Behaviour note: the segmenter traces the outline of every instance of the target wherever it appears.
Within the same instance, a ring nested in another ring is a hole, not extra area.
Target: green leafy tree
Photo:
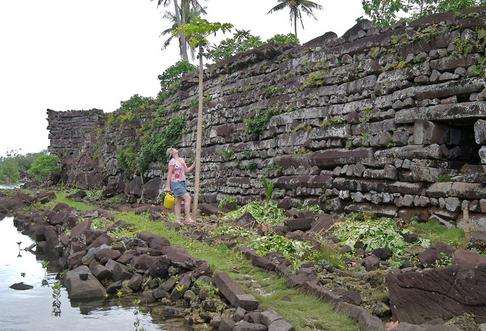
[[[55,155],[51,154],[40,154],[34,161],[28,171],[29,175],[33,177],[39,181],[44,181],[55,175],[60,173],[61,170],[59,158]]]
[[[314,10],[319,10],[323,7],[318,3],[313,1],[307,0],[278,0],[278,4],[269,10],[268,14],[283,10],[288,7],[290,16],[290,20],[294,28],[294,33],[297,38],[298,34],[298,26],[299,21],[303,29],[304,28],[303,19],[302,13],[315,19],[317,19],[314,14]]]
[[[195,191],[193,213],[194,211],[194,218],[198,217],[198,203],[200,187],[201,156],[202,144],[203,114],[203,105],[204,99],[203,94],[204,84],[203,86],[204,64],[204,50],[209,44],[208,36],[217,34],[219,32],[225,32],[229,31],[233,28],[232,24],[228,23],[210,22],[199,17],[188,23],[178,26],[176,30],[172,33],[176,35],[184,35],[189,45],[193,48],[199,50],[198,54],[199,58],[199,101],[197,125],[196,146],[196,154],[195,161],[196,165],[195,182]]]
[[[20,178],[20,174],[19,167],[18,163],[16,159],[11,157],[8,157],[1,160],[0,161],[0,183],[10,184],[18,182]]]
[[[195,71],[196,67],[189,62],[184,60],[180,60],[175,64],[166,69],[162,74],[158,76],[161,86],[161,92],[166,94],[174,91],[179,88],[181,80],[184,74]]]
[[[208,58],[216,62],[229,58],[235,55],[261,46],[268,43],[273,43],[281,45],[286,45],[290,44],[295,45],[299,44],[299,40],[294,34],[290,33],[286,35],[278,34],[264,42],[263,42],[259,36],[255,36],[250,33],[250,31],[244,30],[237,30],[232,37],[225,39],[218,45],[211,46],[207,53]]]
[[[381,27],[385,27],[390,25],[394,23],[397,18],[397,14],[401,11],[405,11],[404,1],[400,0],[362,0],[363,9],[366,14],[377,26]]]
[[[363,9],[368,17],[379,27],[387,27],[397,22],[400,17],[407,19],[415,19],[423,16],[441,12],[452,11],[456,12],[464,9],[486,3],[484,0],[362,0]]]
[[[244,52],[263,45],[264,43],[259,36],[255,36],[251,34],[249,30],[237,30],[232,37],[225,39],[218,45],[212,46],[208,52],[208,58],[216,62],[222,60],[227,59],[239,53]]]

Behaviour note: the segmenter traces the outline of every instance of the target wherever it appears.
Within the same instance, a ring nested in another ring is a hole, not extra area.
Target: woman
[[[176,222],[181,222],[181,204],[184,200],[185,214],[185,224],[193,225],[194,222],[191,217],[191,197],[187,190],[186,178],[185,174],[192,171],[194,169],[194,165],[188,167],[184,159],[180,157],[177,149],[173,148],[168,148],[167,153],[171,158],[168,165],[167,181],[165,189],[166,192],[172,191],[172,192],[176,199],[174,208],[176,217]]]

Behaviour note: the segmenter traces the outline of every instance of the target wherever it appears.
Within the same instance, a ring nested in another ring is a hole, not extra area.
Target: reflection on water
[[[13,225],[13,218],[0,219],[0,330],[6,331],[31,330],[81,330],[85,331],[92,330],[186,330],[181,321],[166,322],[162,325],[157,325],[148,314],[142,313],[130,302],[107,302],[71,303],[68,298],[66,290],[56,279],[56,273],[44,269],[42,261],[38,261],[33,253],[23,250],[34,242],[30,238],[19,233]],[[34,287],[29,290],[14,290],[9,288],[12,284],[21,282]]]
[[[15,184],[0,184],[0,190],[11,189],[15,189],[20,187],[25,183],[17,183]]]

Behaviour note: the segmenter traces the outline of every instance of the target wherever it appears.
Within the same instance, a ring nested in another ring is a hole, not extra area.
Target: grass
[[[431,220],[424,223],[414,222],[411,224],[410,229],[411,230],[421,237],[430,240],[431,243],[434,244],[438,242],[442,242],[458,247],[466,245],[466,241],[465,236],[463,229],[457,228],[448,228],[444,226],[435,220]]]
[[[295,289],[287,287],[283,278],[275,274],[269,274],[254,266],[240,253],[234,251],[223,245],[211,245],[191,239],[184,235],[167,227],[162,221],[152,222],[147,215],[138,215],[132,212],[115,213],[116,220],[122,220],[138,231],[147,231],[165,237],[174,245],[183,247],[195,258],[206,260],[214,270],[226,272],[248,292],[254,295],[264,307],[274,309],[295,326],[297,330],[358,330],[356,324],[344,315],[335,312],[330,304],[323,302],[312,296],[304,294]],[[95,206],[86,203],[74,201],[67,198],[65,193],[59,192],[54,203],[63,202],[80,211],[94,210]]]

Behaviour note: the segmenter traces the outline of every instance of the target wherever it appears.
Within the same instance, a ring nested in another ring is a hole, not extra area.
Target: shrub
[[[274,187],[274,183],[270,180],[266,178],[263,178],[262,180],[262,184],[265,190],[265,197],[267,201],[272,199],[273,195]]]
[[[161,86],[161,93],[164,94],[170,93],[176,90],[180,87],[181,80],[184,74],[196,71],[196,67],[188,61],[180,60],[175,64],[166,69],[162,74],[158,76]]]
[[[238,219],[246,213],[250,213],[255,219],[258,223],[263,224],[277,225],[282,223],[286,217],[284,211],[278,207],[276,202],[272,201],[268,201],[262,202],[253,201],[242,207],[225,215],[225,219],[234,220]]]
[[[37,181],[44,181],[55,175],[60,173],[61,170],[59,158],[55,155],[51,154],[41,154],[34,160],[28,172],[30,176],[34,177]]]
[[[244,52],[249,50],[260,46],[264,44],[260,37],[252,35],[250,31],[244,30],[237,30],[232,37],[222,40],[220,44],[211,48],[208,53],[208,57],[212,60],[216,62],[229,58],[239,53]]]
[[[267,43],[274,43],[282,45],[298,45],[300,42],[298,38],[295,34],[291,33],[287,34],[278,34],[267,40]]]
[[[243,122],[245,122],[246,132],[249,134],[253,134],[259,136],[264,131],[271,119],[276,113],[274,109],[269,109],[267,110],[261,110],[256,114],[252,117],[248,118]]]
[[[18,182],[20,178],[19,166],[15,159],[11,158],[5,158],[4,160],[0,160],[0,183],[5,183],[10,184]]]
[[[129,147],[124,148],[118,152],[117,157],[118,164],[119,168],[123,170],[126,174],[135,174],[137,171],[137,155],[133,147],[129,145]]]
[[[407,245],[403,237],[396,224],[395,220],[388,218],[374,218],[373,216],[365,214],[353,214],[336,226],[334,232],[337,238],[343,243],[354,249],[357,242],[362,242],[367,251],[371,251],[378,248],[389,248],[397,257],[403,254]]]
[[[215,46],[212,46],[208,54],[210,59],[216,62],[230,58],[235,55],[261,46],[269,43],[273,43],[281,45],[295,45],[299,44],[298,38],[292,33],[286,35],[282,34],[278,34],[264,42],[263,42],[259,36],[255,36],[250,33],[250,31],[244,30],[237,30],[232,37],[225,39],[219,44]]]
[[[167,148],[174,146],[179,142],[184,129],[186,125],[186,120],[184,116],[177,116],[168,120],[168,121],[161,132],[157,130],[150,131],[147,137],[142,142],[141,151],[138,160],[140,170],[142,173],[146,171],[151,163],[154,162],[159,161],[166,164],[168,160],[166,153]]]

